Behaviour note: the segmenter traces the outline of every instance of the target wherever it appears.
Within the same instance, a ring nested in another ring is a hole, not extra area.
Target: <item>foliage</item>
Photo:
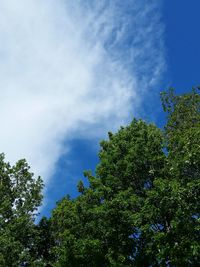
[[[197,89],[193,89],[191,93],[179,96],[175,96],[174,89],[162,94],[162,103],[168,117],[165,129],[162,131],[152,124],[148,124],[141,120],[134,119],[129,126],[123,127],[115,134],[109,133],[108,140],[102,140],[99,154],[100,162],[97,167],[95,177],[89,172],[84,172],[89,181],[89,188],[85,188],[81,181],[78,185],[78,189],[81,194],[77,199],[73,200],[66,198],[60,201],[53,213],[51,220],[52,224],[52,230],[56,243],[54,250],[57,257],[56,266],[196,266],[200,259],[200,247],[199,243],[200,237],[199,198],[200,194],[200,151],[199,147],[200,125],[200,96]]]
[[[34,180],[33,174],[29,171],[29,167],[25,160],[18,161],[14,166],[10,166],[10,164],[5,162],[3,153],[0,156],[0,225],[0,261],[2,266],[15,267],[30,257],[29,252],[32,243],[34,226],[34,219],[37,208],[40,204],[42,199],[41,190],[43,185],[40,177]]]
[[[167,122],[165,127],[162,131],[154,125],[135,119],[127,127],[121,127],[117,133],[108,133],[108,139],[101,142],[99,156],[100,161],[97,166],[95,176],[89,170],[84,173],[90,184],[86,188],[81,180],[77,185],[80,194],[75,200],[67,196],[58,202],[49,219],[43,217],[38,225],[33,225],[33,215],[41,200],[41,191],[42,183],[40,179],[34,180],[25,161],[20,161],[13,167],[4,162],[4,155],[0,159],[0,195],[1,199],[0,210],[0,266],[18,266],[20,262],[27,262],[27,266],[82,267],[96,267],[111,266],[115,267],[142,266],[198,266],[200,261],[200,137],[200,96],[198,88],[193,88],[192,92],[179,96],[175,95],[174,89],[162,93],[161,97],[164,110],[167,115]]]

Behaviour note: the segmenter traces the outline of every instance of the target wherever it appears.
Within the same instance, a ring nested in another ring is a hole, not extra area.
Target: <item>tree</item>
[[[199,144],[200,128],[200,96],[198,90],[194,88],[191,93],[179,96],[175,96],[173,89],[162,95],[164,109],[168,115],[168,120],[165,129],[166,151],[166,163],[164,175],[155,179],[153,185],[152,189],[147,191],[147,195],[141,210],[136,215],[136,220],[140,228],[146,237],[145,250],[146,255],[151,259],[150,263],[154,266],[189,266],[197,266],[200,261],[200,204],[200,148]]]
[[[115,134],[109,133],[108,140],[102,141],[99,154],[100,162],[97,167],[95,176],[90,172],[84,172],[89,181],[89,188],[85,187],[82,181],[78,184],[78,188],[81,195],[73,201],[68,197],[60,201],[54,210],[51,220],[52,234],[56,245],[52,250],[55,256],[54,266],[197,266],[200,261],[200,177],[200,148],[199,144],[200,128],[200,96],[197,87],[190,93],[179,96],[175,95],[174,90],[170,90],[162,94],[162,101],[164,110],[167,114],[167,125],[162,131],[152,124],[148,124],[141,120],[134,119],[129,126],[123,127]]]
[[[14,267],[18,266],[23,262],[27,261],[30,257],[30,253],[29,252],[33,242],[34,223],[35,213],[38,207],[41,203],[42,198],[41,191],[43,186],[41,178],[39,176],[36,180],[29,170],[30,168],[25,160],[20,160],[13,166],[5,162],[4,154],[0,154],[0,260],[5,266]]]
[[[163,139],[161,131],[151,124],[147,124],[140,120],[134,120],[129,126],[120,129],[118,133],[114,134],[109,133],[109,140],[101,142],[101,149],[99,155],[101,163],[97,166],[96,177],[92,176],[90,172],[85,173],[89,180],[90,184],[90,188],[84,188],[83,184],[79,183],[78,188],[82,194],[75,200],[65,199],[61,201],[53,212],[52,221],[53,225],[59,225],[53,230],[58,246],[55,248],[60,252],[62,256],[58,256],[58,266],[130,266],[137,251],[139,242],[138,229],[133,219],[133,215],[139,208],[140,198],[144,196],[146,188],[151,188],[154,178],[157,174],[161,175],[164,165],[165,156],[163,150]]]

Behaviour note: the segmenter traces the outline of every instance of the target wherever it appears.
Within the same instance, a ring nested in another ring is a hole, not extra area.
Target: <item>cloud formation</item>
[[[1,125],[0,138],[0,149],[12,163],[21,158],[26,158],[36,173],[41,174],[46,182],[50,177],[56,162],[63,151],[63,142],[78,136],[87,137],[100,136],[109,129],[113,129],[129,119],[130,114],[136,114],[145,93],[160,80],[164,66],[162,27],[160,20],[160,10],[157,1],[137,0],[124,1],[118,0],[103,0],[99,1],[81,0],[19,0],[0,0],[0,121]]]

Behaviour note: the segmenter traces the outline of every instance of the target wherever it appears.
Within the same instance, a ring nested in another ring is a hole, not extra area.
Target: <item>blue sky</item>
[[[200,84],[199,72],[200,46],[200,38],[199,31],[200,33],[199,24],[198,14],[200,7],[200,2],[197,0],[189,1],[181,1],[176,0],[172,1],[165,1],[163,11],[163,21],[165,25],[165,44],[167,56],[167,60],[169,83],[172,86],[176,89],[178,93],[186,92],[188,90],[193,86]]]
[[[200,23],[198,18],[198,14],[200,9],[200,2],[197,0],[193,0],[192,2],[175,0],[173,1],[165,1],[162,7],[161,20],[164,26],[164,34],[163,38],[165,49],[165,53],[167,69],[166,69],[159,85],[157,92],[164,90],[172,86],[176,89],[176,92],[180,94],[188,91],[193,86],[200,85],[199,61],[200,63]],[[76,184],[79,179],[83,179],[82,171],[86,169],[90,169],[94,171],[98,160],[96,141],[98,144],[98,140],[74,140],[72,143],[72,149],[67,157],[70,157],[71,161],[69,165],[65,164],[65,157],[61,158],[58,163],[59,174],[55,175],[55,178],[50,186],[47,193],[55,195],[58,200],[61,196],[67,193],[74,197],[77,195]],[[162,127],[165,121],[164,115],[162,112],[162,108],[159,102],[159,94],[150,105],[149,109],[154,109],[155,104],[159,106],[159,107],[153,117],[148,118],[148,113],[145,114],[142,112],[141,116],[150,121],[153,120],[158,126]],[[63,187],[57,186],[57,183],[60,178],[63,185]],[[52,199],[49,203],[53,206],[55,201]],[[48,214],[48,208],[44,211]]]
[[[159,92],[171,86],[179,93],[187,92],[193,86],[200,84],[198,66],[200,59],[200,43],[198,13],[200,9],[200,4],[199,0],[187,1],[164,1],[132,0],[126,1],[114,0],[104,1],[76,0],[72,1],[62,0],[23,0],[19,2],[12,0],[1,0],[0,5],[0,117],[2,128],[0,135],[0,145],[2,152],[5,152],[7,160],[13,163],[20,158],[26,158],[30,164],[33,172],[42,175],[46,185],[44,203],[41,211],[41,215],[49,215],[57,200],[61,199],[66,194],[70,194],[73,198],[77,196],[76,185],[77,181],[83,178],[82,172],[86,169],[94,170],[98,160],[99,141],[105,137],[108,130],[116,131],[120,125],[126,125],[133,117],[142,118],[146,120],[155,122],[159,127],[163,126],[165,119],[159,100]]]

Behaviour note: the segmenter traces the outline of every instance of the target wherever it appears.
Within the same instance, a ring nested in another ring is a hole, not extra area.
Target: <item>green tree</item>
[[[147,195],[145,199],[142,208],[136,216],[136,220],[140,228],[146,237],[145,252],[151,260],[150,264],[154,266],[189,266],[197,266],[200,261],[200,204],[200,141],[200,96],[197,89],[193,89],[192,92],[181,96],[175,96],[173,89],[162,95],[164,109],[167,113],[168,119],[165,129],[166,151],[166,163],[164,175],[156,178],[154,181],[152,189],[147,191]]]
[[[34,221],[35,213],[42,200],[41,190],[43,186],[41,178],[39,176],[36,180],[28,169],[30,169],[25,160],[20,160],[13,166],[5,162],[3,154],[0,154],[0,260],[5,266],[14,267],[19,266],[20,263],[27,261],[30,257],[29,253],[33,240]]]
[[[59,244],[56,249],[63,255],[58,257],[58,266],[129,266],[133,261],[134,256],[137,252],[138,240],[138,229],[133,220],[133,213],[138,210],[140,198],[145,195],[145,188],[151,188],[154,178],[158,173],[161,175],[164,164],[165,156],[163,152],[163,140],[161,131],[151,124],[147,124],[140,120],[134,120],[129,126],[120,129],[118,133],[114,134],[109,133],[109,140],[101,142],[101,149],[99,155],[101,163],[97,166],[96,177],[92,176],[90,172],[85,173],[89,180],[90,184],[90,188],[84,188],[83,184],[79,183],[78,188],[82,194],[75,200],[65,199],[61,201],[53,212],[52,223],[59,226],[54,231],[55,235],[60,237],[57,241]]]
[[[80,194],[77,198],[72,200],[68,197],[61,200],[53,211],[50,221],[50,228],[54,243],[51,252],[53,256],[52,264],[56,267],[73,266],[113,266],[118,267],[127,266],[198,266],[200,261],[200,149],[200,97],[198,88],[194,88],[191,92],[180,96],[175,95],[174,89],[162,94],[162,101],[164,110],[167,114],[167,122],[165,127],[162,131],[152,124],[139,120],[134,119],[130,125],[123,127],[115,134],[109,133],[107,140],[102,141],[99,156],[100,161],[96,169],[95,175],[88,171],[85,175],[89,181],[89,187],[85,187],[83,182],[79,182],[78,187]]]

